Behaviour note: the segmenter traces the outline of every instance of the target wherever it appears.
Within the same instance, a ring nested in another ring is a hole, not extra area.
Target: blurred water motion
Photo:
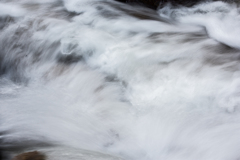
[[[129,5],[110,0],[0,0],[0,7],[0,148],[5,154],[7,159],[16,154],[24,151],[39,150],[48,155],[50,160],[61,159],[84,160],[107,159],[115,160],[119,159],[132,160],[236,160],[240,158],[240,118],[239,113],[240,61],[240,21],[239,8],[234,3],[216,2],[209,2],[201,3],[190,8],[166,6],[156,11],[142,7]]]

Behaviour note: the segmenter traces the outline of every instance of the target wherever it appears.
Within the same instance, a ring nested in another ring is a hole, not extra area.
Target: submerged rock
[[[34,152],[28,152],[20,154],[14,157],[12,160],[45,160],[46,158],[47,157],[43,154],[37,151],[32,151]]]

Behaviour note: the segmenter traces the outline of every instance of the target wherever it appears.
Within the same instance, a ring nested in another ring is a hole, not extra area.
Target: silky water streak
[[[220,2],[208,2],[197,5],[191,8],[166,6],[156,12],[146,8],[124,4],[111,0],[0,0],[0,7],[0,147],[10,158],[17,153],[25,151],[38,150],[47,154],[49,160],[61,159],[84,160],[115,160],[119,159],[130,160],[238,160],[240,156],[240,62],[240,41],[239,37],[240,29],[239,9],[237,5]]]

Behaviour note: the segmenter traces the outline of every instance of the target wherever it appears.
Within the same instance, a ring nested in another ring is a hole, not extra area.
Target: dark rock
[[[11,157],[9,153],[10,152],[5,151],[1,149],[0,150],[0,160],[7,160],[12,159],[9,157]]]
[[[0,160],[3,160],[4,159],[2,151],[0,149]]]
[[[160,4],[165,3],[166,0],[124,0],[126,1],[122,0],[118,0],[116,1],[123,2],[132,4],[136,4],[148,7],[148,8],[157,9]]]
[[[204,0],[193,0],[195,1],[191,0],[118,0],[116,1],[127,3],[133,3],[145,6],[149,8],[156,9],[159,7],[160,7],[160,8],[164,6],[165,4],[170,3],[174,6],[182,5],[183,6],[190,7]]]
[[[168,2],[172,4],[174,6],[178,6],[179,5],[189,7],[191,7],[196,4],[202,1],[205,1],[203,0],[193,0],[195,1],[191,0],[168,0]]]
[[[201,2],[207,1],[211,1],[209,0],[115,0],[117,1],[127,3],[133,3],[145,6],[149,8],[155,9],[160,8],[161,8],[168,3],[172,4],[170,5],[177,7],[175,6],[180,6],[191,7]],[[231,2],[239,3],[239,0],[223,0],[222,1],[226,2],[233,3]],[[222,0],[213,0],[214,1],[220,1]]]
[[[37,151],[32,151],[34,152],[28,152],[20,154],[14,157],[12,160],[45,160],[46,158],[47,157],[43,154]]]

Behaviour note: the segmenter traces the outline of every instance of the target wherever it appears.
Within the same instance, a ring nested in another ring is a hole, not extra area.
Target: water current
[[[139,6],[133,6],[110,0],[0,0],[0,148],[10,156],[21,151],[32,150],[39,150],[49,155],[49,160],[173,160],[240,160],[240,14],[240,9],[235,3],[215,2],[204,2],[190,8],[182,7],[172,7],[170,4],[156,11]]]

